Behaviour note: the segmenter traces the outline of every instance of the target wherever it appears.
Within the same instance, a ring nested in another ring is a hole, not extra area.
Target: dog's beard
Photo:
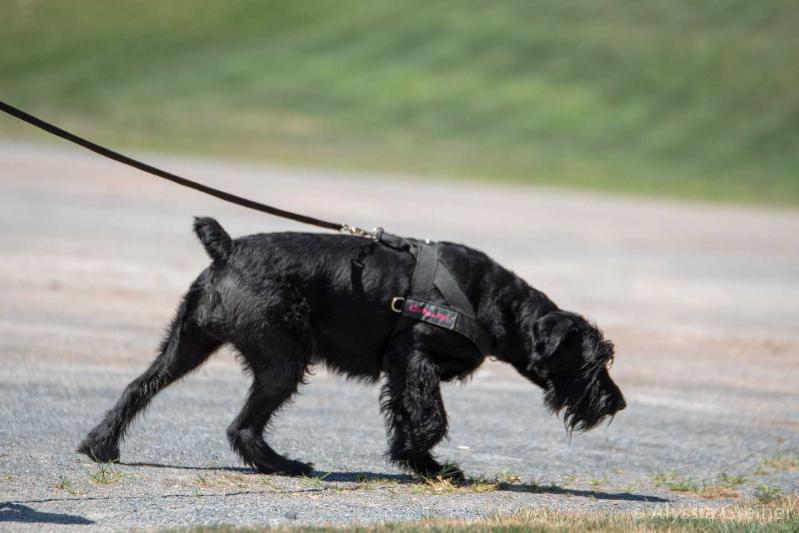
[[[566,428],[569,433],[586,431],[594,427],[607,417],[614,415],[620,402],[615,392],[602,385],[602,381],[596,372],[591,372],[572,378],[562,377],[551,379],[545,393],[545,404],[555,414],[563,413],[563,421]]]

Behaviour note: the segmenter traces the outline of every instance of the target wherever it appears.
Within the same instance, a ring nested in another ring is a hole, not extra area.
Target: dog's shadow
[[[635,494],[627,492],[621,493],[615,493],[587,490],[571,489],[552,484],[543,485],[535,484],[495,482],[497,491],[521,493],[561,494],[604,500],[635,501],[654,503],[666,503],[670,500],[654,496]],[[393,474],[366,472],[334,472],[314,471],[313,476],[328,482],[355,482],[386,481],[403,484],[419,484],[425,482],[406,474]],[[471,479],[467,479],[464,483],[457,485],[467,489],[470,486],[484,483],[484,481]]]
[[[628,492],[616,493],[566,488],[553,484],[544,485],[519,483],[496,482],[496,490],[515,493],[548,494],[559,494],[590,498],[600,500],[631,501],[654,503],[666,503],[670,500],[655,496],[638,494]],[[340,472],[314,471],[311,477],[324,482],[356,483],[387,482],[409,485],[425,483],[409,474],[378,473],[362,471],[358,472]],[[119,464],[123,466],[165,468],[208,471],[222,471],[242,473],[254,473],[254,469],[247,467],[217,466],[216,467],[188,466],[142,462],[125,462]],[[480,483],[479,480],[468,479],[465,483],[459,485],[465,488]]]
[[[498,483],[498,490],[502,491],[553,494],[562,494],[589,498],[601,500],[632,501],[652,503],[668,503],[670,500],[655,496],[636,494],[628,492],[615,493],[590,490],[584,490],[567,488],[552,484],[543,485],[533,484],[520,484]]]
[[[250,467],[216,466],[193,466],[146,462],[124,462],[120,461],[115,463],[121,466],[136,467],[159,468],[183,470],[210,471],[248,473],[252,473],[256,472]]]
[[[94,521],[79,515],[75,515],[63,513],[54,513],[38,511],[28,506],[17,503],[9,502],[0,502],[0,523],[5,522],[13,522],[33,524],[81,525],[90,525],[95,523]]]

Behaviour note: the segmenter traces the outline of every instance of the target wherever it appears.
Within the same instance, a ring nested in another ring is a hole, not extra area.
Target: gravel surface
[[[317,216],[370,227],[379,224],[396,233],[464,242],[482,249],[550,295],[559,305],[591,315],[618,345],[614,374],[630,405],[611,425],[569,439],[561,423],[542,408],[540,391],[503,365],[487,363],[469,384],[446,386],[444,393],[451,421],[450,438],[437,448],[439,456],[459,462],[470,476],[508,481],[495,490],[480,484],[455,490],[418,483],[384,462],[385,437],[375,387],[348,382],[319,368],[293,404],[280,413],[270,438],[277,450],[315,463],[318,478],[296,479],[258,475],[243,467],[229,449],[223,432],[243,400],[248,383],[231,352],[221,352],[199,371],[162,393],[128,435],[121,464],[101,469],[73,451],[79,441],[148,363],[179,297],[208,261],[190,229],[192,215],[215,215],[233,235],[302,227],[226,205],[72,149],[5,142],[0,145],[0,529],[39,530],[46,528],[108,530],[218,524],[303,524],[395,521],[434,517],[476,517],[530,506],[577,510],[719,505],[751,499],[760,485],[798,493],[799,475],[799,213],[663,202],[534,189],[374,177],[149,155],[157,164],[244,195]],[[738,485],[721,475],[743,476]]]

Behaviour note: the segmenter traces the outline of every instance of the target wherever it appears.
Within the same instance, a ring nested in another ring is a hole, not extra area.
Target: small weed
[[[275,490],[279,490],[279,487],[272,478],[266,475],[264,475],[261,479],[261,483],[265,486],[271,489]]]
[[[491,492],[495,491],[504,486],[521,482],[520,478],[512,474],[502,473],[496,476],[494,480],[489,480],[481,477],[467,480],[462,482],[455,482],[441,475],[428,478],[422,478],[421,483],[415,484],[411,487],[412,492],[427,494],[443,494],[459,492],[482,493]],[[501,478],[506,481],[500,481]]]
[[[692,493],[705,499],[726,498],[738,498],[740,494],[737,488],[747,480],[744,477],[739,475],[730,475],[724,472],[720,476],[720,482],[716,484],[709,484],[704,482],[700,484],[689,478],[685,478],[675,471],[669,471],[656,473],[653,477],[653,481],[656,486],[668,489],[675,492],[681,492]]]
[[[769,473],[769,471],[779,471],[777,472],[794,471],[799,470],[799,458],[795,457],[790,457],[779,455],[762,461],[759,469],[765,471],[764,473]]]
[[[764,468],[762,464],[757,466],[753,472],[753,475],[757,476],[761,476],[768,475],[769,471]]]
[[[355,488],[357,490],[370,490],[388,487],[395,487],[399,483],[396,479],[376,477],[372,478],[368,476],[361,476]]]
[[[746,483],[747,479],[742,475],[732,475],[722,472],[719,479],[722,485],[731,488],[736,488],[745,483]]]
[[[600,490],[606,482],[603,480],[597,479],[593,479],[588,483],[591,487],[592,491],[596,492]]]
[[[682,477],[677,471],[670,471],[666,472],[659,472],[653,475],[653,481],[656,487],[667,488],[672,491],[679,492],[698,492],[700,489],[699,485],[691,479]]]
[[[716,485],[703,485],[701,489],[696,493],[704,499],[726,498],[737,498],[740,496],[740,492],[732,487],[718,484]]]
[[[276,488],[268,476],[264,476],[253,474],[245,474],[214,471],[210,473],[200,473],[195,476],[193,484],[198,487],[203,488],[218,487],[222,488],[227,487],[235,487],[241,489],[251,489],[253,481],[258,480],[263,484],[272,488]]]
[[[477,478],[469,481],[461,487],[464,490],[475,493],[495,492],[501,486],[521,481],[511,481],[498,483],[487,480],[483,478]],[[519,480],[518,476],[512,476],[517,480]]]
[[[61,476],[58,482],[54,485],[56,489],[63,490],[67,492],[71,495],[77,495],[80,493],[75,489],[71,480],[66,476]]]
[[[89,477],[94,483],[102,485],[108,485],[116,483],[123,479],[125,475],[122,471],[115,469],[113,463],[96,463],[96,470],[89,473]]]
[[[747,481],[745,477],[741,475],[732,475],[722,471],[719,477],[719,483],[715,484],[702,484],[701,489],[696,493],[700,496],[706,499],[725,498],[736,498],[740,497],[740,493],[737,489]]]
[[[221,483],[235,486],[241,489],[250,489],[250,477],[242,474],[224,474],[221,478]]]
[[[325,485],[324,481],[331,473],[326,473],[325,475],[320,477],[314,476],[305,476],[301,478],[304,484],[309,487],[316,489],[323,490],[325,489]]]
[[[501,485],[512,485],[521,483],[521,478],[514,473],[507,471],[503,470],[495,476],[495,481]]]
[[[764,484],[760,484],[755,488],[754,495],[758,502],[763,503],[770,503],[778,500],[782,498],[785,492],[781,488]]]
[[[571,485],[575,483],[577,479],[577,475],[575,474],[568,474],[566,475],[562,475],[561,478],[564,485]]]
[[[416,493],[435,494],[453,493],[457,491],[458,487],[452,483],[449,479],[444,478],[441,476],[437,476],[432,478],[422,478],[422,483],[413,485],[412,491]]]

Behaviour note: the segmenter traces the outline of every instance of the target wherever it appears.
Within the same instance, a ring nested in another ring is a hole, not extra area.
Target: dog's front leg
[[[386,381],[381,392],[381,407],[386,417],[390,445],[388,454],[391,461],[424,477],[441,476],[456,480],[464,480],[463,472],[455,465],[442,465],[433,457],[431,450],[447,434],[447,418],[440,390],[440,382],[437,369],[424,351],[415,348],[404,352],[400,346],[394,346],[386,356]]]

